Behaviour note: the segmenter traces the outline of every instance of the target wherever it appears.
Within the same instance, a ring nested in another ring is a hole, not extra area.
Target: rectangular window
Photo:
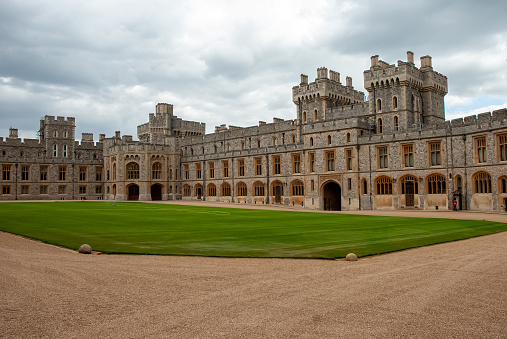
[[[309,153],[309,164],[310,172],[315,172],[315,153],[311,152],[313,153]]]
[[[351,183],[351,178],[348,178],[347,181],[347,189],[350,190],[351,190],[352,182]]]
[[[61,181],[65,181],[66,179],[66,167],[64,166],[60,166],[59,169],[59,180]]]
[[[64,145],[63,148],[63,157],[67,157],[67,145]]]
[[[346,158],[346,170],[348,171],[352,170],[352,151],[351,149],[347,149],[345,152]]]
[[[380,169],[384,169],[388,168],[388,153],[387,146],[382,146],[384,147],[378,147],[377,150],[378,168]]]
[[[40,181],[47,181],[47,179],[48,167],[46,166],[40,166]]]
[[[498,136],[498,142],[499,160],[502,161],[507,161],[507,134],[503,134]]]
[[[414,160],[413,145],[411,144],[409,145],[404,145],[402,146],[403,150],[403,166],[406,167],[414,167]]]
[[[281,174],[281,160],[280,156],[273,156],[273,174]]]
[[[441,165],[441,143],[439,142],[433,142],[429,144],[430,150],[430,162],[431,166],[437,166]]]
[[[9,195],[11,191],[10,188],[10,186],[3,186],[2,189],[2,194],[4,194]]]
[[[209,171],[209,177],[210,179],[214,179],[215,175],[213,174],[215,173],[214,170],[214,162],[210,162],[208,163]]]
[[[293,169],[293,173],[301,173],[301,155],[299,154],[294,154],[292,155]]]
[[[59,186],[58,189],[58,194],[66,194],[66,186]]]
[[[21,185],[21,194],[25,195],[29,194],[29,186],[27,186],[23,185],[22,187]]]
[[[475,143],[477,158],[477,162],[480,163],[485,163],[487,160],[486,140],[486,139],[483,135],[483,137],[479,137],[475,138]]]
[[[53,145],[53,157],[57,157],[58,153],[58,147],[55,143],[55,145]]]
[[[329,151],[325,153],[326,165],[327,171],[334,171],[335,169],[335,152],[333,151]]]
[[[98,181],[102,181],[102,177],[103,169],[102,167],[96,167],[96,171],[95,175],[96,173],[95,180]]]
[[[260,158],[256,158],[254,159],[255,165],[255,174],[258,176],[262,175],[262,159]]]
[[[189,165],[184,165],[184,173],[185,179],[187,179],[188,181],[189,177]],[[176,178],[177,180],[177,177]]]
[[[96,186],[95,189],[95,193],[98,194],[102,194],[102,186]]]
[[[10,180],[11,166],[12,165],[3,165],[2,168],[2,178],[5,182],[6,181]]]
[[[80,167],[79,170],[79,181],[86,181],[86,174],[87,170],[86,167]]]
[[[79,186],[79,194],[86,194],[86,186]]]
[[[314,180],[311,180],[311,189],[313,192],[315,188],[314,185],[315,184]]]
[[[40,186],[40,194],[43,195],[47,195],[48,193],[48,186]]]
[[[228,178],[229,176],[229,162],[230,161],[226,160],[222,162],[223,176],[224,178]]]
[[[25,165],[21,166],[21,180],[26,181],[30,180],[29,179],[29,167],[28,165]]]
[[[238,162],[238,176],[244,176],[245,174],[245,164],[244,159],[239,159]]]
[[[201,165],[202,164],[199,163],[195,164],[196,179],[201,179],[202,177],[202,172]]]

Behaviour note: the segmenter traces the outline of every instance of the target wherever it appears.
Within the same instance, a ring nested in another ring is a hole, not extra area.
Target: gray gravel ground
[[[98,255],[86,255],[0,232],[0,337],[11,338],[318,338],[507,338],[507,232],[461,241],[415,249],[361,259],[357,262],[313,260],[271,259],[237,259],[185,257]],[[475,218],[489,219],[504,215],[467,213]]]

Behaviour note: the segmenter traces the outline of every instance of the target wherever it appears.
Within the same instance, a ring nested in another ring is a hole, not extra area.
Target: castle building
[[[95,144],[92,134],[83,133],[80,142],[75,141],[75,118],[46,116],[40,121],[39,139],[19,139],[15,128],[11,128],[7,139],[0,138],[0,200],[96,199],[117,200],[200,200],[249,204],[278,204],[324,210],[419,209],[452,209],[455,201],[458,209],[505,212],[507,208],[507,108],[449,121],[445,121],[444,98],[447,92],[447,77],[433,70],[431,56],[420,57],[420,68],[415,66],[413,52],[407,52],[407,60],[392,65],[371,56],[371,67],[364,72],[364,87],[368,93],[367,101],[363,92],[355,90],[349,77],[342,85],[339,73],[323,67],[318,69],[315,81],[309,83],[307,75],[301,75],[300,84],[292,88],[292,97],[297,110],[295,120],[274,119],[272,123],[261,122],[253,127],[217,126],[214,133],[205,134],[205,124],[176,118],[171,104],[159,103],[147,123],[137,127],[139,141],[118,132],[108,139],[102,133]]]

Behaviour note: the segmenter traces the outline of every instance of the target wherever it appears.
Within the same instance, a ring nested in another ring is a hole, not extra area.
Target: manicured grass
[[[25,203],[0,203],[0,230],[74,249],[85,243],[90,244],[94,250],[107,253],[252,257],[331,258],[344,257],[352,251],[359,256],[366,256],[500,232],[507,231],[507,224],[486,221],[414,218],[312,213],[285,211],[236,209],[137,203],[87,202],[29,202]]]

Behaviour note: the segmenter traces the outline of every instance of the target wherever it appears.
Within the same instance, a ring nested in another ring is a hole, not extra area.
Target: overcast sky
[[[507,107],[507,3],[503,1],[359,1],[272,1],[161,1],[96,0],[78,1],[56,0],[0,0],[0,136],[8,137],[9,126],[18,127],[21,137],[35,138],[41,116],[48,115],[76,117],[76,138],[80,139],[82,132],[92,132],[97,141],[99,132],[111,137],[116,129],[136,137],[136,126],[145,123],[158,102],[173,103],[176,116],[184,119],[206,122],[208,134],[219,124],[246,126],[256,125],[259,120],[270,122],[273,117],[294,119],[297,113],[291,97],[291,87],[300,83],[300,73],[308,74],[311,82],[316,76],[316,69],[323,66],[339,72],[343,83],[346,76],[352,76],[354,88],[364,91],[362,74],[370,65],[370,56],[378,54],[380,59],[392,64],[406,59],[406,51],[413,51],[417,67],[421,55],[432,55],[433,69],[448,76],[449,92],[446,97],[446,119]]]

